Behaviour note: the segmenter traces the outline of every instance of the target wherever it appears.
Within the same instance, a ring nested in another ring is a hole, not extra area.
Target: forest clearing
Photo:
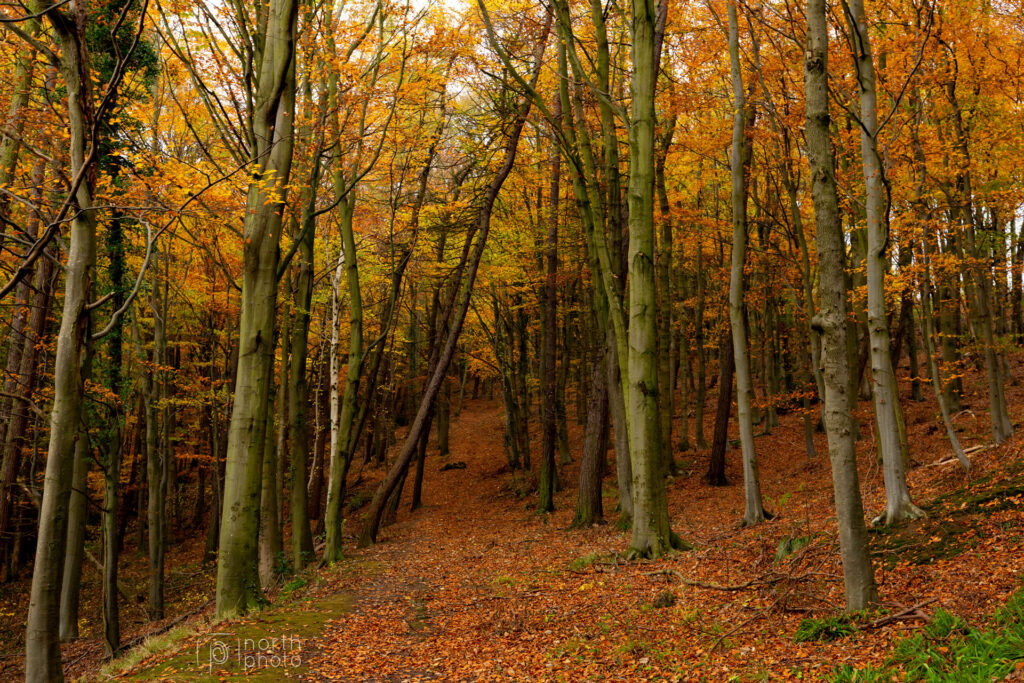
[[[1024,8],[1021,0],[258,0],[21,0],[0,4],[0,674],[35,683],[120,680],[498,681],[685,680],[969,681],[1024,680],[1024,197]]]

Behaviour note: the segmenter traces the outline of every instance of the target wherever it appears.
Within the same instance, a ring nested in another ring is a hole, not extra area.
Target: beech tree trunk
[[[93,204],[96,140],[89,140],[93,119],[90,69],[84,35],[84,9],[78,2],[72,3],[73,19],[41,2],[33,6],[51,10],[49,17],[61,45],[61,71],[66,88],[69,140],[70,175],[78,181],[72,201],[69,248],[65,273],[64,302],[54,361],[53,398],[43,495],[39,510],[39,524],[27,620],[25,669],[27,683],[50,683],[63,681],[59,635],[59,606],[75,449],[80,432],[85,378],[82,371],[82,355],[89,332],[87,305],[90,301],[95,260],[96,220]]]
[[[719,343],[719,388],[716,406],[716,413],[706,481],[713,486],[725,486],[729,483],[725,472],[726,464],[725,455],[728,443],[728,425],[731,411],[735,357],[731,337],[731,331],[724,331]]]
[[[542,448],[538,508],[540,512],[554,511],[553,497],[557,478],[555,457],[558,444],[557,403],[556,399],[557,383],[557,309],[558,233],[561,157],[556,148],[551,161],[551,169],[548,226],[545,243],[546,270],[545,275],[544,298],[543,349],[541,356],[542,424]],[[557,117],[554,125],[561,123]]]
[[[252,164],[268,173],[265,179],[255,174],[249,186],[243,231],[244,242],[239,326],[238,330],[240,349],[231,422],[229,427],[217,581],[216,612],[219,619],[241,615],[260,602],[257,542],[260,506],[261,458],[264,445],[274,344],[280,236],[292,161],[295,88],[294,74],[298,0],[270,0],[264,33],[263,52],[255,87],[255,108],[249,142]]]
[[[733,128],[731,162],[733,238],[729,290],[729,309],[736,379],[737,409],[743,464],[745,499],[744,526],[754,526],[767,518],[762,501],[754,440],[752,403],[753,391],[748,343],[744,277],[747,242],[747,179],[749,170],[750,152],[746,132],[748,112],[740,62],[738,22],[735,0],[728,3],[729,45],[733,91]]]
[[[660,435],[654,255],[654,103],[656,81],[659,69],[655,47],[656,4],[654,0],[633,0],[631,16],[632,28],[632,76],[630,86],[632,105],[629,134],[630,170],[628,191],[629,209],[628,291],[629,313],[627,371],[629,448],[633,479],[633,523],[629,554],[635,557],[659,557],[674,548],[684,547],[681,539],[671,531],[660,447]]]
[[[856,72],[860,95],[860,119],[863,172],[866,190],[867,251],[866,256],[867,286],[867,307],[872,391],[886,492],[886,511],[876,521],[892,524],[925,514],[912,502],[906,480],[906,464],[900,438],[902,417],[891,357],[891,344],[884,292],[888,238],[883,180],[884,171],[877,146],[877,100],[874,63],[863,0],[850,0],[847,18],[853,42]]]
[[[815,215],[819,269],[819,294],[820,310],[814,324],[822,336],[825,419],[839,532],[839,539],[844,578],[847,611],[854,612],[863,609],[877,600],[877,595],[860,492],[853,427],[848,396],[849,387],[849,358],[847,352],[847,327],[849,323],[846,300],[845,241],[838,207],[830,133],[828,86],[828,32],[825,0],[808,0],[806,13],[808,22],[805,58],[806,122],[807,149],[812,173],[812,193]]]
[[[583,528],[603,521],[602,478],[602,466],[608,447],[608,405],[607,372],[605,365],[606,349],[602,349],[592,367],[587,414],[579,476],[578,497],[575,515],[571,525],[576,528]]]

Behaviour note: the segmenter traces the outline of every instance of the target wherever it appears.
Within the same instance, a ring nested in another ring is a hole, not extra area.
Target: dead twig
[[[933,597],[895,613],[880,618],[862,627],[862,630],[877,628],[892,622],[907,619],[914,618],[929,619],[930,617],[919,610],[924,607],[938,601],[938,597]]]
[[[701,582],[689,579],[676,570],[664,568],[651,572],[645,572],[644,575],[648,576],[661,575],[674,577],[682,584],[694,587],[725,591],[737,591],[746,589],[755,585],[775,583],[783,579],[769,580],[764,580],[765,574],[740,584],[722,584]]]

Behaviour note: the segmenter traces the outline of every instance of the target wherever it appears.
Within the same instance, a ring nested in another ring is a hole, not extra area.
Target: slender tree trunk
[[[118,517],[124,426],[123,409],[126,403],[122,396],[123,316],[118,318],[109,338],[108,349],[108,387],[117,402],[107,410],[107,435],[103,465],[104,491],[102,518],[103,564],[102,591],[105,656],[116,657],[121,650],[118,586]],[[108,226],[106,244],[110,261],[109,273],[113,294],[111,304],[113,310],[120,310],[125,303],[126,291],[124,281],[125,253],[123,232],[124,220],[121,216],[115,216]]]
[[[673,251],[673,229],[665,177],[665,164],[675,125],[674,117],[665,125],[665,130],[658,140],[655,164],[655,185],[659,208],[661,232],[656,251],[656,268],[658,303],[658,335],[659,410],[661,445],[666,472],[675,476],[677,470],[673,450],[672,436],[675,407],[674,398],[675,370],[674,366],[675,338],[674,331],[675,321],[674,310],[678,293],[673,291],[672,263]],[[683,415],[684,428],[680,444],[683,451],[689,448],[686,424],[685,405]]]
[[[713,486],[725,486],[729,484],[725,471],[726,464],[725,455],[728,443],[728,426],[731,409],[735,355],[732,351],[731,329],[723,332],[719,344],[719,386],[713,435],[706,481]]]
[[[608,374],[605,365],[606,349],[602,349],[593,365],[589,392],[587,420],[585,430],[579,477],[578,497],[575,516],[572,523],[574,528],[583,528],[603,521],[602,480],[602,466],[608,447],[608,397],[607,382]]]
[[[27,45],[18,52],[15,62],[8,108],[4,121],[3,133],[0,133],[0,187],[9,187],[14,179],[22,146],[20,139],[26,122],[25,109],[29,102],[29,97],[33,89],[32,81],[37,50]],[[34,38],[38,36],[41,25],[39,18],[34,17],[24,22],[23,29],[26,34]],[[7,218],[11,197],[5,193],[0,195],[0,219]],[[7,222],[0,220],[0,245],[4,240],[4,233],[7,228]],[[8,400],[5,396],[4,403]]]
[[[546,271],[544,289],[543,351],[541,355],[541,388],[543,397],[542,412],[542,449],[538,507],[539,512],[554,511],[553,497],[557,478],[555,459],[558,437],[556,394],[557,390],[557,314],[558,232],[560,184],[560,169],[561,154],[556,150],[551,159],[551,167],[548,227],[545,243]],[[560,102],[556,99],[556,119],[553,125],[560,127]]]
[[[957,207],[966,228],[966,237],[973,263],[970,269],[968,292],[974,295],[969,297],[974,315],[975,333],[979,331],[983,350],[989,401],[991,429],[994,443],[1001,444],[1013,435],[1013,426],[1008,414],[1004,388],[1003,370],[996,343],[993,315],[995,301],[992,293],[993,281],[987,248],[979,244],[979,220],[974,206],[970,151],[954,82],[947,85],[947,93],[953,109],[952,121],[962,168],[958,175],[958,182],[961,198],[961,206]]]
[[[739,52],[739,36],[736,0],[730,0],[728,5],[729,43],[733,90],[733,130],[731,160],[733,237],[729,294],[729,316],[731,325],[736,378],[737,412],[743,461],[745,500],[744,526],[752,526],[764,521],[768,516],[763,508],[754,440],[752,404],[753,392],[747,334],[747,315],[745,298],[744,273],[747,243],[747,179],[749,171],[750,152],[746,132],[747,110]]]
[[[325,522],[327,535],[324,556],[326,562],[341,559],[341,538],[342,510],[345,480],[352,456],[352,427],[354,422],[357,396],[363,357],[363,347],[362,302],[354,234],[352,223],[355,201],[354,189],[339,206],[344,264],[349,296],[349,349],[345,388],[338,417],[337,438],[333,440]]]
[[[632,462],[629,449],[628,428],[623,388],[621,383],[622,373],[619,367],[618,345],[615,339],[615,330],[608,324],[606,334],[608,352],[606,358],[607,377],[606,384],[609,396],[609,410],[611,418],[616,464],[620,515],[619,526],[631,529],[634,510]]]
[[[906,480],[906,467],[900,440],[902,418],[891,357],[891,346],[884,290],[888,236],[884,207],[883,169],[877,146],[877,101],[874,64],[863,0],[850,0],[848,22],[853,41],[860,98],[861,143],[866,194],[867,246],[866,264],[867,276],[867,305],[872,391],[886,492],[886,511],[878,520],[890,524],[925,514],[912,502]]]
[[[812,172],[812,192],[815,214],[819,268],[819,293],[820,311],[815,322],[823,340],[825,421],[832,469],[834,495],[839,526],[839,541],[843,568],[847,610],[852,612],[863,609],[878,599],[869,550],[858,476],[854,433],[847,393],[850,389],[848,379],[846,282],[844,273],[845,243],[839,212],[829,128],[828,93],[828,32],[825,0],[808,0],[806,13],[808,23],[805,64],[807,150]]]
[[[266,422],[261,470],[260,514],[258,548],[259,575],[261,588],[267,590],[272,587],[276,579],[276,567],[279,554],[283,552],[283,544],[279,528],[277,524],[278,506],[277,454],[275,449],[274,428],[274,413],[268,406]],[[279,395],[275,398],[279,403],[285,398]]]
[[[68,513],[68,530],[65,542],[65,553],[60,602],[60,638],[62,642],[71,642],[79,637],[78,625],[85,533],[86,527],[88,474],[91,457],[87,427],[83,426],[75,447],[72,485]],[[87,376],[89,372],[91,350],[87,349],[83,369]]]
[[[50,418],[50,433],[43,495],[40,506],[36,549],[27,619],[25,671],[27,683],[50,683],[63,681],[59,635],[59,603],[75,447],[81,421],[85,378],[82,371],[82,352],[89,334],[87,305],[91,297],[93,268],[95,263],[96,219],[92,203],[95,180],[94,156],[87,154],[87,145],[95,145],[98,141],[88,139],[93,117],[90,87],[92,78],[84,35],[84,10],[77,1],[73,6],[75,17],[71,24],[53,22],[61,44],[61,69],[66,87],[68,121],[70,132],[70,176],[80,178],[73,201],[68,257],[65,272],[65,294],[55,357],[53,386],[54,396]]]
[[[951,412],[945,396],[941,389],[941,373],[936,360],[936,353],[934,343],[934,318],[932,304],[932,292],[927,249],[927,236],[921,240],[922,258],[924,270],[921,276],[921,305],[922,335],[925,344],[932,384],[949,441],[955,455],[965,470],[969,470],[971,465],[960,443],[955,426],[952,421]]]
[[[156,392],[154,377],[159,377],[158,369],[161,364],[160,341],[163,335],[161,322],[162,318],[157,293],[160,288],[154,283],[152,301],[154,316],[154,350],[152,358],[141,378],[141,385],[145,418],[146,479],[148,484],[147,507],[149,574],[148,614],[151,621],[163,619],[163,590],[166,508],[166,464],[159,446]],[[134,337],[139,360],[145,359],[137,317],[133,317]]]
[[[315,232],[314,227],[315,194],[311,190],[309,201],[304,209],[299,247],[297,253],[297,268],[294,301],[295,317],[292,330],[290,383],[292,388],[288,391],[290,498],[292,560],[295,571],[301,570],[313,557],[314,551],[308,511],[307,480],[307,463],[309,456],[308,392],[307,367],[308,342],[313,283],[313,265]]]
[[[704,322],[705,300],[705,282],[703,270],[703,249],[699,236],[698,239],[695,272],[696,286],[696,302],[694,320],[694,340],[697,352],[697,378],[694,419],[696,444],[698,449],[707,449],[704,426],[704,413],[706,398],[706,373],[707,355],[705,347]]]

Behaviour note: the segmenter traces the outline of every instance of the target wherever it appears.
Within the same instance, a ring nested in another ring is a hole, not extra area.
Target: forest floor
[[[714,488],[704,483],[707,451],[675,453],[682,473],[668,484],[672,527],[696,548],[656,562],[625,562],[630,532],[616,529],[614,472],[607,477],[604,503],[608,524],[572,531],[577,464],[566,466],[554,514],[538,515],[530,487],[512,483],[502,446],[504,420],[500,401],[470,401],[452,425],[450,462],[465,462],[466,468],[441,471],[438,457],[428,458],[424,488],[425,508],[409,514],[406,494],[397,522],[383,529],[379,545],[361,551],[348,547],[345,561],[286,579],[267,608],[243,620],[211,624],[214,570],[199,563],[202,539],[175,544],[169,551],[169,631],[149,641],[128,658],[102,669],[99,621],[83,620],[83,639],[64,647],[68,675],[87,680],[161,680],[466,681],[821,680],[840,666],[880,665],[942,608],[981,628],[1021,585],[1024,564],[1024,436],[998,447],[988,447],[988,418],[983,387],[973,381],[957,421],[965,447],[983,446],[971,452],[972,472],[966,476],[955,463],[936,464],[951,454],[932,401],[904,403],[915,466],[909,476],[911,492],[930,517],[871,535],[882,609],[851,622],[842,621],[843,590],[824,434],[815,435],[818,456],[807,458],[800,415],[782,415],[780,426],[756,439],[766,506],[776,517],[754,528],[738,528],[744,501],[738,447],[727,453],[729,486]],[[870,420],[865,420],[858,449],[865,506],[870,517],[884,508],[884,490],[875,459]],[[22,639],[27,582],[0,587],[0,635],[11,649]],[[149,631],[140,604],[126,606],[126,637],[140,637]],[[83,614],[98,615],[96,570],[87,566]],[[13,650],[0,660],[0,680],[20,675],[21,659]],[[1020,431],[1024,387],[1007,386],[1012,416]],[[125,571],[125,584],[144,586],[144,558],[135,557]],[[801,624],[822,626],[814,641],[795,642]],[[380,472],[372,472],[361,486],[370,492]],[[571,442],[578,445],[582,427],[570,424]],[[539,434],[534,434],[534,460],[539,454]],[[1024,662],[1014,673],[1024,679]]]

